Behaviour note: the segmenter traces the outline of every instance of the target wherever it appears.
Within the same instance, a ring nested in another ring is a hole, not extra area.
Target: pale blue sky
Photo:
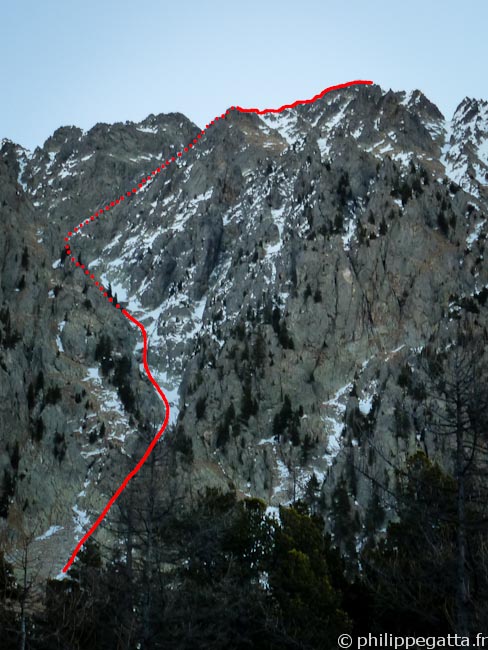
[[[200,126],[231,105],[271,107],[312,96],[327,86],[355,79],[371,79],[386,89],[423,91],[449,117],[464,96],[488,99],[488,0],[412,0],[400,2],[393,0],[235,0],[198,2],[194,0],[138,2],[123,0],[1,0],[0,13],[0,61],[1,71],[0,138],[7,137],[29,148],[39,145],[59,126],[72,124],[88,129],[96,123],[142,119],[151,113],[181,111]]]

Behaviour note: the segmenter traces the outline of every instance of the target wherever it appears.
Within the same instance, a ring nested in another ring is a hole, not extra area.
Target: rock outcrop
[[[171,425],[162,444],[167,465],[160,487],[182,496],[213,486],[262,497],[273,507],[303,495],[312,483],[323,517],[334,533],[338,489],[346,494],[353,537],[359,541],[372,496],[370,476],[389,476],[384,456],[401,460],[419,446],[434,445],[422,429],[422,392],[410,377],[421,349],[446,328],[454,311],[469,311],[483,325],[486,321],[487,268],[483,262],[488,194],[487,102],[464,99],[450,123],[422,93],[396,93],[373,86],[335,91],[313,104],[265,117],[234,112],[211,129],[198,146],[140,192],[72,240],[75,252],[146,327],[150,337],[149,364],[172,404]],[[3,528],[28,531],[35,537],[51,529],[52,534],[37,541],[36,553],[53,559],[49,571],[59,572],[83,529],[92,522],[123,476],[126,455],[141,455],[145,438],[164,418],[163,408],[141,369],[141,341],[126,319],[106,305],[63,256],[63,236],[71,226],[129,188],[157,163],[192,139],[200,130],[180,114],[151,116],[139,124],[98,125],[86,133],[74,127],[62,127],[32,154],[5,140],[0,155],[0,392],[0,460]],[[111,540],[109,522],[97,534]]]

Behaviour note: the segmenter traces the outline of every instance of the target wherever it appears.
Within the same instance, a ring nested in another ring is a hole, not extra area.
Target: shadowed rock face
[[[371,496],[370,482],[350,468],[366,463],[370,475],[389,473],[379,449],[400,459],[420,445],[434,445],[422,432],[422,400],[398,379],[414,363],[421,349],[448,324],[454,311],[469,310],[482,325],[487,317],[483,289],[488,283],[483,256],[487,225],[488,111],[486,102],[464,99],[450,123],[422,93],[386,93],[375,85],[334,92],[314,104],[266,117],[234,113],[214,126],[198,146],[140,192],[73,239],[73,250],[111,289],[121,303],[146,325],[150,340],[149,364],[172,404],[171,425],[161,446],[164,462],[159,489],[186,496],[211,485],[259,496],[276,506],[302,494],[313,471],[319,479],[322,514],[331,527],[330,507],[337,485],[346,485],[352,515],[364,518]],[[61,527],[33,545],[51,573],[60,571],[80,533],[95,518],[130,466],[127,455],[141,456],[144,440],[163,420],[163,408],[141,369],[141,341],[126,319],[109,307],[62,256],[65,231],[131,187],[165,158],[193,139],[200,130],[180,114],[149,116],[144,122],[97,126],[85,133],[74,127],[62,127],[32,154],[4,140],[0,161],[0,458],[1,526],[41,537],[52,525]],[[108,525],[97,534],[113,544]]]

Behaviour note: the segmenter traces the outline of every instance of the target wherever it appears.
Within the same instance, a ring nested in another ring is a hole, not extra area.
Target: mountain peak
[[[428,114],[432,119],[444,119],[444,116],[437,106],[432,102],[418,89],[414,89],[412,92],[404,93],[405,98],[403,102],[408,108],[414,108],[418,111]]]
[[[478,118],[488,119],[488,101],[480,99],[465,97],[455,110],[453,120],[464,123],[465,124]]]

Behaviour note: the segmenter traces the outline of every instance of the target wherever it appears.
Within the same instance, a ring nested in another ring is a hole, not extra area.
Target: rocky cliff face
[[[422,390],[414,372],[420,351],[445,330],[454,313],[469,311],[483,326],[488,280],[484,254],[488,192],[488,103],[465,98],[450,123],[422,93],[395,93],[372,86],[337,91],[312,104],[265,117],[234,112],[210,129],[199,145],[129,200],[73,238],[73,249],[149,331],[149,366],[171,401],[171,425],[161,446],[166,461],[160,488],[185,497],[210,485],[264,498],[272,507],[311,494],[332,532],[338,532],[338,518],[350,519],[352,541],[358,542],[374,496],[370,477],[392,478],[387,459],[400,460],[420,446],[436,449],[424,427]],[[83,529],[92,522],[127,470],[126,455],[142,455],[143,441],[164,419],[163,408],[141,369],[141,340],[124,317],[108,306],[65,259],[63,235],[70,227],[125,191],[200,131],[184,115],[152,115],[140,124],[97,125],[86,134],[74,127],[61,128],[32,154],[5,140],[1,151],[0,294],[0,468],[3,476],[1,508],[3,528],[34,531],[36,552],[55,574],[61,569]],[[109,540],[109,524],[96,534]]]

